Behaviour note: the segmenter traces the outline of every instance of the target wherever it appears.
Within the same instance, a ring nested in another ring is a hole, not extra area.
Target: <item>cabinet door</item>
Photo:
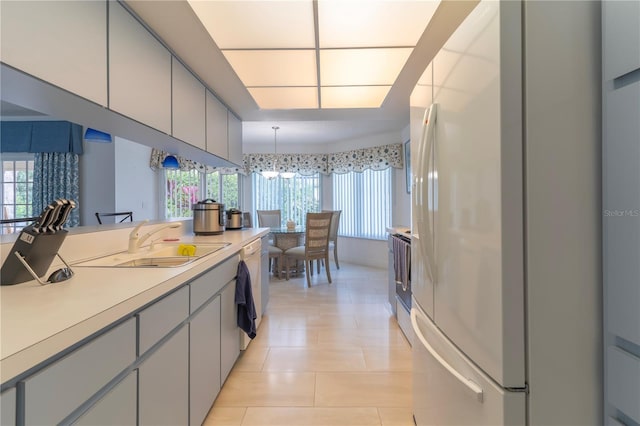
[[[5,391],[0,394],[0,425],[16,425],[16,388],[12,388]]]
[[[640,125],[636,119],[640,113],[640,81],[618,89],[605,91],[604,116],[607,137],[604,148],[603,168],[605,172],[603,192],[604,227],[603,244],[605,254],[604,267],[607,296],[605,313],[608,331],[636,345],[640,345],[640,285],[640,269],[636,258],[635,262],[628,254],[640,252],[640,191],[637,184],[640,179]]]
[[[229,155],[228,160],[237,165],[242,165],[243,160],[242,139],[242,122],[234,115],[229,111],[227,115],[228,121],[228,147]]]
[[[227,110],[225,106],[217,100],[211,92],[207,91],[206,96],[206,150],[211,153],[225,159],[229,158],[227,123]]]
[[[640,68],[640,1],[604,1],[602,5],[603,57],[603,77],[605,81],[611,80]]]
[[[190,425],[201,425],[219,392],[221,386],[220,373],[220,307],[220,296],[217,296],[194,317],[189,326],[190,334],[190,372]]]
[[[137,21],[118,2],[109,2],[109,108],[167,134],[171,134],[171,54]]]
[[[173,58],[172,81],[172,100],[173,136],[192,145],[204,150],[206,146],[205,137],[205,88],[177,59]]]
[[[127,376],[72,424],[77,425],[103,425],[101,426],[111,425],[115,426],[122,425],[134,425],[137,421],[137,408],[136,404],[137,388],[137,370]]]
[[[234,364],[240,353],[240,340],[239,329],[237,325],[237,310],[235,302],[235,279],[226,286],[221,294],[221,385],[225,381]]]
[[[188,317],[189,313],[189,287],[185,286],[180,289],[163,298],[142,311],[138,314],[139,320],[139,355],[143,355],[147,351]]]
[[[195,279],[189,283],[190,291],[190,314],[194,313],[201,306],[217,293],[221,291],[229,281],[233,280],[237,273],[238,264],[239,260],[239,256],[233,256]]]
[[[139,368],[139,392],[138,396],[139,410],[139,425],[151,425],[155,426],[166,425],[171,426],[188,424],[188,380],[189,376],[188,355],[189,336],[187,327],[183,327],[153,353],[149,357]]]
[[[24,380],[24,400],[25,408],[24,425],[45,425],[58,424],[136,360],[136,321],[132,318],[117,327],[98,337],[33,375]]]
[[[106,14],[107,6],[105,1],[37,1],[3,1],[0,25],[2,29],[2,62],[101,105],[107,106],[107,75]]]

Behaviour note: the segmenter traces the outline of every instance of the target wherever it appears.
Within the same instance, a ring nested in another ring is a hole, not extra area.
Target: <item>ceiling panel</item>
[[[362,86],[340,87],[321,87],[322,108],[379,108],[384,100],[391,87],[392,86]]]
[[[352,47],[364,47],[368,46],[381,47],[404,46],[415,46],[439,4],[439,0],[412,0],[408,1],[390,0],[318,0],[319,48]]]
[[[238,76],[247,87],[266,86],[317,86],[316,57],[314,50],[232,50],[222,52]]]
[[[320,50],[320,81],[322,86],[359,85],[392,85],[395,81],[411,52],[411,48],[383,48],[379,49],[352,49]]]
[[[318,91],[316,87],[263,87],[259,88],[248,88],[249,92],[261,109],[313,109],[318,108]]]
[[[189,4],[220,49],[265,48],[315,48],[315,41],[312,0],[282,1],[213,1],[189,0]]]

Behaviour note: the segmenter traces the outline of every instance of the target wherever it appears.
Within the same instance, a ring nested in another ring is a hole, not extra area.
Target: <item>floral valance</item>
[[[261,173],[262,171],[273,170],[275,161],[276,169],[280,172],[296,172],[301,175],[312,175],[316,173],[328,174],[328,154],[244,154],[244,165],[247,172]]]
[[[329,154],[328,167],[330,173],[362,172],[367,169],[378,170],[383,170],[391,167],[401,169],[403,168],[403,144],[392,144],[382,146]]]
[[[390,167],[402,169],[404,167],[403,160],[403,145],[399,143],[370,148],[367,148],[328,154],[244,154],[244,166],[247,174],[251,172],[260,173],[265,170],[273,170],[274,160],[276,164],[276,169],[280,172],[296,172],[302,175],[309,175],[317,173],[327,174],[334,173],[361,172],[367,169],[378,170],[383,170]]]
[[[178,160],[179,168],[181,171],[197,170],[204,173],[209,173],[218,172],[221,174],[234,174],[238,173],[245,174],[245,169],[238,167],[216,167],[210,166],[173,154],[153,148],[150,159],[150,168],[155,171],[162,168],[162,163],[167,156],[172,155]]]
[[[361,172],[367,169],[378,170],[383,170],[391,167],[400,169],[404,168],[403,159],[403,146],[401,143],[328,154],[244,154],[243,159],[243,167],[213,167],[175,155],[178,161],[180,170],[186,171],[195,169],[205,173],[219,172],[223,174],[239,174],[260,173],[266,170],[273,170],[275,161],[276,170],[280,172],[295,172],[301,175],[305,175],[355,172]],[[151,170],[161,169],[163,160],[169,155],[174,155],[164,151],[153,149],[150,161]]]

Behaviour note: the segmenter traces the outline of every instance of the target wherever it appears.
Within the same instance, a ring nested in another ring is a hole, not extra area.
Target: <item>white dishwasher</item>
[[[246,264],[248,268],[251,281],[251,288],[257,317],[255,321],[257,330],[260,323],[262,315],[261,296],[261,279],[260,275],[261,257],[261,239],[258,238],[244,246],[241,252],[241,258]],[[245,350],[248,346],[251,340],[243,330],[240,330],[240,349]]]

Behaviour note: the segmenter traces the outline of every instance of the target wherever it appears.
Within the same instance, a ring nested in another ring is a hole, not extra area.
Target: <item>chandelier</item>
[[[262,176],[270,180],[275,178],[279,176],[286,179],[289,179],[295,176],[295,172],[284,172],[280,173],[277,169],[277,130],[279,130],[279,126],[271,126],[274,131],[274,153],[273,170],[266,170],[261,172]]]

